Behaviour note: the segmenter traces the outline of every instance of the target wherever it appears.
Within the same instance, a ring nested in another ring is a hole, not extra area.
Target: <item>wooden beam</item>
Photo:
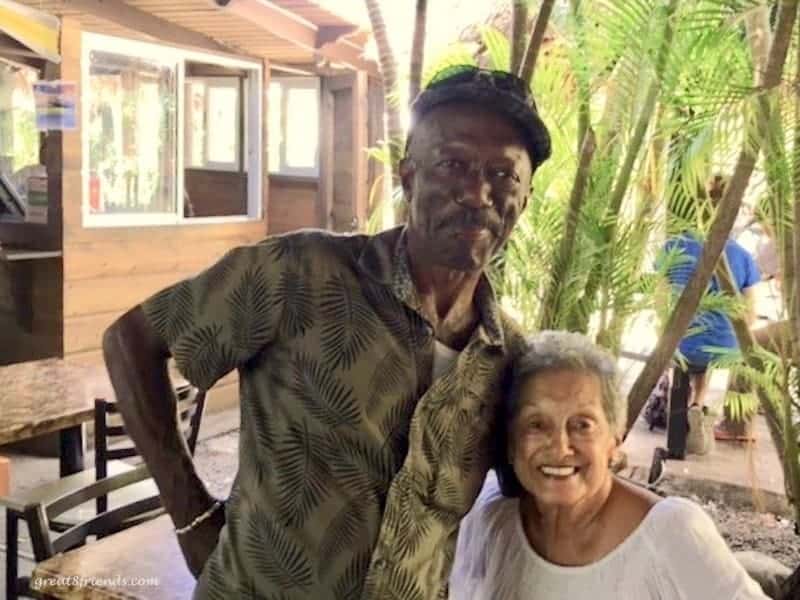
[[[316,35],[315,46],[319,48],[325,45],[338,42],[340,38],[350,35],[359,29],[355,26],[324,26],[319,28]]]
[[[275,36],[307,50],[313,50],[316,46],[318,27],[310,22],[268,0],[212,0],[214,5],[220,9],[235,15],[257,25]]]
[[[362,50],[349,44],[345,40],[341,40],[334,44],[328,44],[323,46],[317,50],[317,55],[332,62],[341,63],[356,71],[362,71],[373,77],[380,77],[380,72],[376,62],[365,59],[362,55]]]
[[[165,19],[130,5],[120,0],[62,0],[65,7],[96,16],[126,28],[142,34],[152,39],[177,45],[207,50],[214,52],[224,52],[229,53],[231,49],[215,40],[196,31],[183,27]]]
[[[343,64],[355,70],[362,70],[373,76],[379,76],[377,64],[363,58],[363,48],[341,37],[357,30],[355,26],[336,26],[318,27],[314,24],[268,0],[212,0],[216,6],[255,24],[271,34],[300,48],[312,51],[324,59]]]

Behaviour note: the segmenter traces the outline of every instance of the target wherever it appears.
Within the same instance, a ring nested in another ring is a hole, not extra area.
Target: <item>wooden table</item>
[[[60,359],[45,359],[0,367],[0,445],[24,440],[37,436],[58,431],[60,435],[60,477],[81,471],[84,467],[82,423],[93,420],[95,398],[113,399],[113,391],[104,367],[79,365]]]
[[[102,600],[118,599],[153,600],[182,600],[191,598],[196,581],[187,568],[176,538],[171,519],[166,515],[156,519],[44,561],[34,569],[31,579],[31,587],[40,593],[61,599]]]

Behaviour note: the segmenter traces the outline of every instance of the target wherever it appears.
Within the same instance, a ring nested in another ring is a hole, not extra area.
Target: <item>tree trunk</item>
[[[510,69],[510,73],[519,73],[524,56],[527,34],[528,10],[528,0],[513,0],[512,7],[512,27]]]
[[[409,103],[413,102],[419,93],[421,88],[421,83],[424,60],[424,54],[426,31],[427,9],[427,0],[417,0],[416,5],[415,22],[411,52],[410,71],[409,94]]]
[[[771,229],[775,237],[776,249],[779,259],[783,283],[781,290],[785,308],[790,309],[792,303],[796,269],[793,260],[794,247],[790,211],[790,186],[784,174],[788,172],[789,166],[786,151],[785,136],[782,119],[774,119],[770,125],[764,148],[766,177],[768,185],[768,193],[766,199],[766,215]],[[745,23],[754,66],[754,83],[760,87],[766,68],[769,49],[772,38],[769,16],[770,8],[765,5],[747,13]],[[792,166],[796,175],[800,167],[798,154],[795,152]]]
[[[629,407],[628,430],[632,427],[658,379],[671,360],[672,356],[694,315],[725,245],[739,210],[744,192],[760,151],[761,137],[757,135],[754,140],[746,140],[739,155],[733,175],[719,206],[694,274],[684,289],[656,347],[633,386],[628,397]],[[770,50],[769,58],[762,82],[764,88],[769,91],[780,84],[797,12],[798,0],[782,0],[779,8],[777,28]],[[758,125],[762,133],[768,127],[771,111],[769,100],[761,96],[759,103]]]
[[[596,142],[594,133],[590,128],[583,142],[579,163],[571,193],[569,205],[565,221],[565,233],[553,259],[551,277],[542,304],[542,311],[540,319],[539,329],[554,329],[563,327],[562,323],[557,322],[558,316],[565,314],[561,306],[563,285],[567,281],[573,257],[577,230],[586,193],[593,158],[596,147]]]
[[[549,21],[556,0],[543,0],[531,35],[524,53],[524,57],[519,68],[519,75],[525,82],[531,83],[535,69],[537,58],[543,42]]]
[[[387,143],[389,147],[392,164],[392,173],[396,174],[404,142],[398,101],[397,68],[396,60],[388,39],[387,31],[381,11],[379,0],[365,0],[374,38],[377,46],[385,100],[385,108]]]
[[[784,297],[791,295],[789,304],[793,325],[793,331],[796,340],[800,338],[800,312],[800,272],[800,228],[790,226],[793,233],[792,238],[792,255],[786,257],[786,264],[791,260],[792,268],[790,274],[788,269],[783,269],[784,275],[782,285],[789,290],[788,294],[784,291]],[[800,95],[797,91],[800,84],[800,62],[798,62],[795,78],[795,123],[792,171],[793,175],[793,223],[800,226],[800,120]],[[796,345],[792,355],[796,365],[800,365],[800,350]],[[797,46],[797,57],[800,61],[800,44]]]
[[[389,167],[391,176],[387,178],[385,197],[384,202],[391,202],[393,197],[392,191],[394,187],[405,142],[403,128],[401,122],[397,68],[397,62],[389,42],[386,28],[382,14],[379,0],[365,0],[365,2],[378,51],[384,97],[384,108],[386,127],[386,138],[385,143],[389,151],[390,163]],[[394,207],[394,219],[397,224],[405,222],[406,218],[406,203],[397,203]]]

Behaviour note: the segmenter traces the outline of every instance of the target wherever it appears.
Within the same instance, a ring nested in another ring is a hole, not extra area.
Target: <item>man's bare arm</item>
[[[137,307],[124,315],[107,329],[103,338],[104,357],[126,429],[146,463],[160,491],[163,504],[178,529],[184,526],[213,506],[214,500],[197,474],[184,439],[179,429],[176,408],[176,400],[168,374],[167,365],[170,353],[165,342],[150,325],[141,308]],[[197,577],[215,545],[224,520],[224,511],[216,510],[212,518],[205,521],[195,529],[178,538],[190,569]]]

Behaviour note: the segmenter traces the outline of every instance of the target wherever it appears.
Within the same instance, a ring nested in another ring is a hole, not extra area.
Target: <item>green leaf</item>
[[[490,26],[485,26],[480,29],[481,34],[481,38],[487,49],[490,69],[508,71],[510,67],[510,43],[507,37],[501,32],[495,28]]]

